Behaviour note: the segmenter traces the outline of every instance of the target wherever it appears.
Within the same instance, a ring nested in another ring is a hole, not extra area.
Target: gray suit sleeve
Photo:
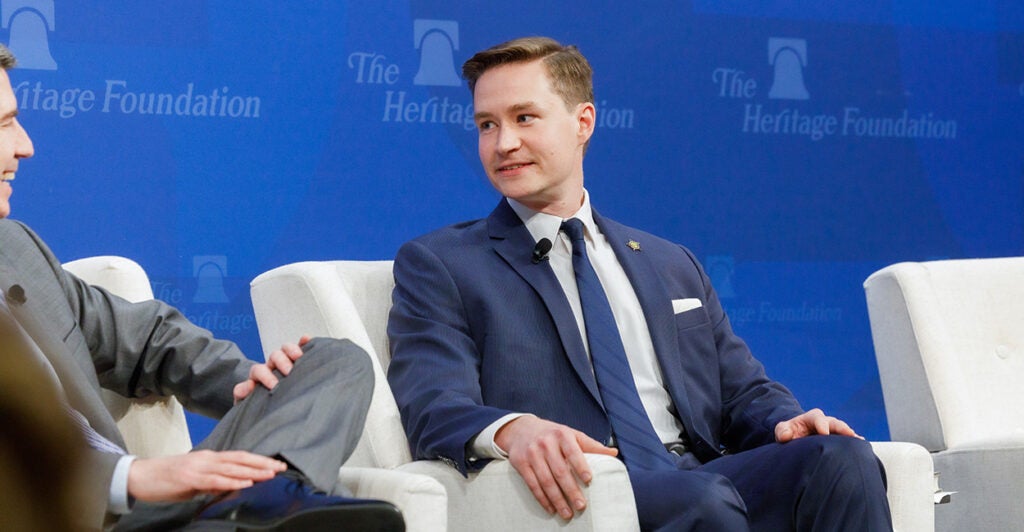
[[[253,364],[234,343],[216,339],[210,332],[191,323],[177,309],[157,300],[131,303],[104,290],[90,285],[63,270],[57,260],[43,242],[26,228],[43,253],[61,284],[92,358],[101,386],[126,397],[139,398],[155,394],[161,396],[173,395],[190,411],[217,418],[222,417],[233,404],[232,388],[247,377],[249,369]]]

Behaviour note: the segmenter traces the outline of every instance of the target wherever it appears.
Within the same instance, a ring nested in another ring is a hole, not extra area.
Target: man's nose
[[[518,149],[521,144],[521,139],[517,132],[512,128],[503,128],[498,131],[497,149],[502,153],[507,153]]]
[[[18,129],[18,138],[16,141],[15,152],[15,156],[19,158],[31,158],[34,154],[34,145],[26,130],[21,125],[19,121],[17,125]]]

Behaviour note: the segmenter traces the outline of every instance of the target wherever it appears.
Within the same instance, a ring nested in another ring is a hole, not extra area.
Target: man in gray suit
[[[39,237],[24,225],[8,219],[13,182],[20,159],[33,156],[33,144],[17,119],[18,109],[7,72],[14,64],[14,57],[0,44],[0,291],[0,311],[12,315],[32,347],[27,363],[39,365],[52,382],[42,384],[61,391],[67,411],[85,437],[86,492],[92,498],[83,526],[98,527],[115,523],[121,529],[216,525],[231,529],[280,526],[313,530],[318,526],[401,530],[404,526],[396,509],[387,503],[328,496],[323,493],[335,487],[338,469],[359,440],[372,392],[373,376],[369,356],[351,342],[319,338],[281,346],[261,365],[248,360],[233,343],[217,340],[207,331],[194,325],[175,309],[157,300],[132,304],[67,273]],[[175,395],[189,410],[222,419],[208,438],[186,455],[139,459],[127,453],[115,422],[101,400],[101,387],[128,397]],[[20,361],[7,361],[8,371],[16,371]]]
[[[61,409],[56,388],[47,387],[47,376],[39,366],[17,362],[29,358],[30,345],[9,313],[0,310],[0,359],[9,367],[17,367],[18,371],[0,371],[0,417],[3,421],[3,428],[0,432],[0,530],[73,530],[82,497],[78,480],[83,446],[80,435],[69,419],[51,414]],[[25,460],[24,456],[32,456],[33,460]]]

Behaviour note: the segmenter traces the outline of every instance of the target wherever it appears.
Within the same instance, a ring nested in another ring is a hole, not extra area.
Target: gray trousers
[[[258,385],[251,395],[233,407],[221,420],[207,438],[194,449],[243,450],[266,456],[279,457],[304,474],[318,489],[328,492],[334,490],[340,466],[352,453],[361,436],[374,385],[373,367],[368,354],[350,341],[316,337],[303,347],[304,354],[297,361],[289,376],[283,377],[272,391]],[[157,503],[137,502],[131,512],[123,516],[115,526],[115,530],[165,530],[185,526],[199,510],[212,500],[214,496],[203,496],[179,503]]]

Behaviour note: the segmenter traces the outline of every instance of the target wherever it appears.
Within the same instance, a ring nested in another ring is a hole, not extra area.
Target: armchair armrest
[[[404,471],[359,467],[342,467],[339,472],[338,485],[344,487],[356,497],[382,500],[392,503],[401,510],[408,532],[445,532],[447,528],[447,498],[444,487],[436,480],[427,476]]]
[[[894,532],[933,531],[935,526],[934,494],[936,490],[932,458],[929,452],[923,447],[914,443],[896,442],[872,442],[873,450],[885,468],[887,481],[887,495],[893,519]]]
[[[465,478],[456,470],[438,461],[415,461],[398,467],[400,471],[420,473],[438,480],[447,491],[450,530],[564,530],[639,531],[635,504],[628,475],[623,464],[613,457],[589,454],[587,458],[593,473],[593,479],[589,485],[582,488],[588,503],[588,508],[567,524],[558,516],[548,514],[536,501],[524,482],[508,461],[492,461],[484,469]]]

